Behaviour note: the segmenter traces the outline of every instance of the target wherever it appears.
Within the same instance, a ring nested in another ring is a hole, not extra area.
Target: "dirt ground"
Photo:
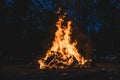
[[[8,65],[0,66],[0,80],[120,80],[120,64],[103,63],[100,63],[95,66],[93,67],[75,68],[74,68],[63,70],[40,70],[35,67],[28,64],[20,65]]]

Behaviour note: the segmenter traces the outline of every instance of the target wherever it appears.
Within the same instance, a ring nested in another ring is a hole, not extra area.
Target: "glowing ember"
[[[68,21],[66,26],[63,26],[64,20],[65,16],[66,18],[66,12],[64,15],[60,17],[56,23],[56,27],[58,28],[56,32],[55,33],[55,37],[53,42],[53,46],[47,51],[46,56],[42,59],[38,60],[38,61],[40,65],[40,69],[42,69],[49,68],[49,69],[53,68],[60,69],[64,69],[68,68],[72,66],[79,66],[84,65],[87,61],[84,57],[79,54],[81,53],[78,53],[78,49],[75,47],[77,44],[77,43],[75,40],[72,44],[71,41],[71,37],[70,39],[71,31],[71,23],[73,22],[69,21]]]

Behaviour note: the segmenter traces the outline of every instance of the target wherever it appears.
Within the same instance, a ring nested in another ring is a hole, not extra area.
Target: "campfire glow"
[[[60,69],[64,69],[68,68],[72,66],[80,66],[84,65],[87,61],[78,51],[77,47],[76,49],[77,41],[73,41],[75,42],[71,43],[71,38],[70,36],[72,32],[71,31],[71,25],[72,21],[68,21],[66,27],[64,24],[63,26],[64,20],[65,16],[66,18],[66,13],[60,17],[56,23],[56,27],[58,28],[56,32],[55,33],[55,37],[53,43],[52,43],[53,45],[47,52],[44,58],[43,58],[39,60],[38,61],[40,65],[40,69],[47,69],[45,68],[53,69],[51,68]]]

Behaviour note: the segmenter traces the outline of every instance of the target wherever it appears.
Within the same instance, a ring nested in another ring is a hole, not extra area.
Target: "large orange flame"
[[[73,41],[75,42],[71,43],[71,38],[70,36],[72,32],[71,31],[71,25],[72,21],[68,21],[66,26],[63,25],[64,21],[65,16],[66,18],[66,12],[64,15],[60,17],[56,23],[56,27],[58,28],[56,32],[55,33],[55,37],[53,42],[53,46],[47,51],[46,56],[42,59],[38,60],[38,61],[40,65],[40,69],[43,69],[47,68],[51,69],[52,68],[61,69],[65,69],[70,67],[71,66],[77,66],[84,65],[87,61],[84,57],[79,54],[81,53],[79,53],[77,48],[75,46],[77,45],[77,41]]]

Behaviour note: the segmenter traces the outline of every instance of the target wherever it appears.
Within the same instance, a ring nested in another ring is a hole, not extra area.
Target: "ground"
[[[77,68],[73,68],[65,70],[40,70],[35,67],[36,66],[32,66],[29,64],[23,64],[17,65],[19,64],[15,65],[16,64],[12,65],[6,65],[0,66],[0,80],[120,80],[120,64],[104,63],[99,63],[95,66],[91,67]]]

